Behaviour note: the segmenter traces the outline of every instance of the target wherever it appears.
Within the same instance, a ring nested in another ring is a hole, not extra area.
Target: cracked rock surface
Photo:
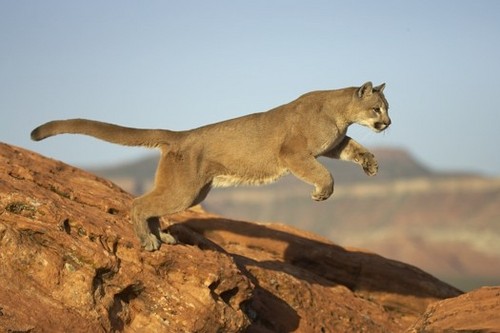
[[[133,197],[112,183],[65,164],[19,148],[0,143],[0,331],[14,332],[401,332],[416,324],[429,306],[440,300],[458,296],[461,292],[413,266],[390,260],[363,250],[340,247],[318,236],[279,224],[261,224],[230,220],[207,213],[199,207],[160,221],[181,243],[176,245],[163,245],[157,252],[142,251],[132,229],[128,211]]]

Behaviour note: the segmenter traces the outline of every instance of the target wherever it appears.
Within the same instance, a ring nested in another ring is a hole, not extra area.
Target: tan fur
[[[335,90],[310,92],[289,103],[262,113],[257,113],[191,130],[178,132],[166,130],[134,129],[95,121],[80,119],[64,120],[48,122],[32,131],[31,138],[38,141],[53,135],[65,133],[84,134],[121,145],[154,147],[162,150],[153,189],[148,193],[134,200],[131,213],[135,231],[145,249],[151,251],[158,249],[161,242],[174,243],[173,237],[158,230],[150,230],[148,219],[182,211],[201,202],[207,195],[211,187],[246,184],[255,185],[273,182],[288,172],[314,187],[312,198],[318,201],[327,199],[333,192],[333,179],[329,171],[315,159],[322,156],[352,161],[362,166],[367,175],[376,175],[378,168],[377,162],[368,150],[346,135],[348,126],[354,123],[366,126],[377,132],[387,129],[391,122],[388,113],[388,104],[383,94],[384,84],[374,87],[368,82],[361,86]]]

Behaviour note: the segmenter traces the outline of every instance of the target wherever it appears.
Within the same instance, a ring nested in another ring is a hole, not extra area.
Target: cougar
[[[185,210],[203,201],[212,187],[223,187],[237,185],[255,185],[271,183],[288,173],[313,186],[312,199],[319,201],[329,198],[333,194],[334,181],[330,172],[315,159],[320,156],[350,161],[359,164],[367,175],[375,175],[379,168],[373,154],[360,144],[345,134],[350,124],[360,124],[378,132],[385,130],[392,122],[388,114],[388,103],[383,94],[385,84],[374,87],[370,81],[359,87],[351,87],[335,90],[314,91],[305,94],[290,103],[279,106],[266,112],[256,113],[186,131],[174,131],[162,129],[143,129],[131,128],[85,119],[56,120],[45,123],[32,131],[31,138],[38,141],[54,135],[66,133],[88,135],[113,143],[129,146],[142,146],[159,149],[161,153],[152,191],[133,200],[131,211],[131,217],[135,231],[143,248],[149,251],[157,250],[162,243],[175,244],[175,238],[157,227],[150,227],[149,219],[172,214]]]

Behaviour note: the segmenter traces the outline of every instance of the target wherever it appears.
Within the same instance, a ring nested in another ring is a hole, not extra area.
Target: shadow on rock
[[[259,291],[255,293],[251,307],[265,328],[286,332],[295,331],[302,315],[295,309],[307,307],[307,298],[304,292],[304,286],[312,286],[330,287],[345,293],[344,298],[348,296],[347,292],[356,297],[368,300],[381,306],[390,316],[396,316],[399,320],[409,322],[422,313],[430,302],[441,299],[461,295],[461,291],[443,282],[413,266],[385,258],[363,250],[343,248],[317,236],[281,224],[259,224],[214,217],[191,218],[170,227],[170,231],[178,237],[181,242],[198,246],[204,249],[224,252],[232,256],[240,269],[246,270]],[[272,322],[276,313],[283,313],[284,317],[289,318],[289,327],[279,327],[285,320]],[[298,297],[293,290],[285,290],[295,283],[303,291]],[[246,313],[252,318],[252,311]],[[312,303],[316,297],[311,296]]]

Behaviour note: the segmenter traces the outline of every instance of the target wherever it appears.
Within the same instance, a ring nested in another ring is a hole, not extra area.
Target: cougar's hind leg
[[[161,157],[156,176],[154,189],[149,193],[134,200],[132,207],[132,218],[134,225],[135,232],[144,248],[149,251],[153,251],[158,249],[162,243],[172,244],[176,243],[175,238],[169,234],[162,231],[158,220],[154,218],[171,215],[185,210],[201,201],[206,195],[210,188],[209,182],[204,179],[197,171],[196,164],[187,163],[187,158],[180,158],[176,155],[165,154]]]
[[[193,199],[188,200],[184,197],[175,191],[165,189],[161,190],[156,189],[151,192],[134,200],[132,207],[132,218],[135,232],[140,241],[142,247],[150,252],[159,249],[161,243],[175,244],[176,240],[169,233],[162,232],[158,218],[162,216],[166,216],[183,211],[190,207]],[[196,188],[190,196],[191,198],[197,195]]]
[[[135,233],[139,239],[143,248],[148,251],[154,251],[159,249],[161,243],[175,244],[175,240],[171,235],[161,232],[159,217],[165,215],[169,215],[175,213],[175,210],[170,211],[161,205],[165,201],[162,195],[154,191],[136,199],[134,201],[132,205],[132,221],[134,225]]]
[[[140,241],[141,246],[148,251],[153,251],[159,249],[161,242],[159,238],[153,233],[150,227],[151,219],[157,218],[158,215],[154,209],[153,210],[156,197],[153,192],[133,200],[131,216],[135,232]],[[154,223],[158,224],[159,220]]]

